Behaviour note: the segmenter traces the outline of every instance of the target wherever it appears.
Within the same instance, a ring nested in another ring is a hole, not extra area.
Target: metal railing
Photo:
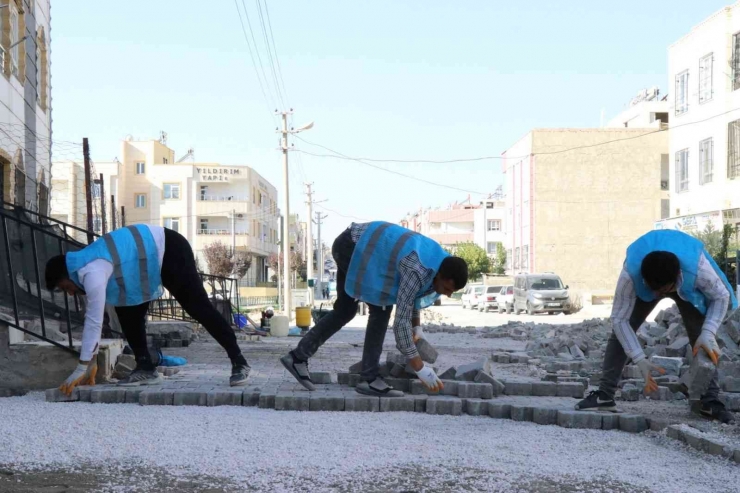
[[[227,201],[248,202],[250,197],[243,195],[199,195],[198,198],[199,201]]]
[[[199,229],[196,234],[203,235],[230,235],[232,234],[230,229]],[[234,235],[248,235],[249,233],[245,231],[235,231]]]
[[[243,299],[243,305],[245,308],[248,307],[271,306],[269,305],[277,306],[278,302],[278,296],[248,296]]]
[[[209,294],[210,301],[231,325],[235,324],[233,315],[240,312],[241,306],[238,287],[236,279],[200,273],[201,279]],[[176,320],[192,322],[197,322],[179,304],[169,291],[165,290],[164,294],[159,299],[151,301],[148,312],[150,318],[158,320]]]

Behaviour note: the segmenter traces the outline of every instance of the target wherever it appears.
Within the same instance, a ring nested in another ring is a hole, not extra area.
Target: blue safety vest
[[[105,259],[113,265],[113,273],[108,282],[106,290],[106,303],[116,306],[135,306],[160,297],[163,292],[158,252],[151,230],[145,225],[134,225],[121,228],[104,235],[88,246],[78,251],[66,253],[66,264],[70,278],[78,286],[82,287],[77,271],[96,259]]]
[[[369,224],[356,245],[350,262],[345,284],[345,290],[350,297],[377,306],[396,305],[400,279],[398,267],[401,260],[412,252],[416,252],[422,265],[437,272],[442,262],[449,254],[436,242],[420,234],[394,224],[378,221]],[[432,287],[431,281],[416,294],[415,308],[420,309],[432,305],[440,295],[436,293],[424,296]]]
[[[656,295],[643,280],[641,273],[642,262],[646,255],[654,251],[667,251],[676,255],[679,260],[682,278],[682,282],[678,292],[681,298],[691,303],[705,316],[707,308],[706,298],[695,286],[698,269],[699,259],[703,253],[730,293],[732,309],[737,308],[738,302],[734,292],[726,277],[706,250],[701,241],[685,233],[675,230],[654,230],[640,237],[628,247],[624,266],[633,281],[637,297],[646,302],[655,301]]]

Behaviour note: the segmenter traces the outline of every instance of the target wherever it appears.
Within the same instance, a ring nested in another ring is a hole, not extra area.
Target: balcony
[[[196,233],[199,235],[231,235],[231,229],[201,229]],[[244,231],[235,231],[235,235],[239,236],[240,235],[248,235],[248,233]]]
[[[208,194],[204,195],[199,195],[197,201],[216,202],[225,202],[229,201],[242,202],[248,202],[250,198],[246,195],[241,195],[227,194],[219,195]]]
[[[429,233],[428,236],[442,245],[454,245],[458,243],[466,242],[470,242],[474,241],[474,235],[473,231],[468,233]]]

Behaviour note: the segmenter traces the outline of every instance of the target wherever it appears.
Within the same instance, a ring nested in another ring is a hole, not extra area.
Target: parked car
[[[480,312],[486,311],[487,312],[490,310],[497,309],[497,299],[499,294],[501,290],[501,286],[486,286],[484,292],[480,295],[477,307]]]
[[[525,310],[531,315],[544,312],[551,314],[558,312],[567,312],[569,295],[567,285],[563,285],[562,281],[556,274],[550,273],[541,274],[522,274],[515,276],[514,289],[513,312],[517,314]]]
[[[481,285],[472,285],[465,288],[465,291],[461,297],[462,307],[464,309],[467,307],[471,309],[478,306],[478,299],[483,292],[485,286]]]
[[[513,284],[508,286],[502,286],[497,298],[497,307],[498,313],[511,313],[513,310],[513,298],[514,288]]]

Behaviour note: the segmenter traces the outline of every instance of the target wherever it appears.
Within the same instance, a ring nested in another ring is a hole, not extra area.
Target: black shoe
[[[732,424],[735,420],[734,414],[726,409],[723,403],[719,401],[712,401],[708,403],[702,403],[701,405],[695,413],[709,420],[716,420],[724,424]]]
[[[282,357],[280,360],[283,365],[300,384],[304,386],[307,390],[312,391],[316,389],[310,377],[307,361],[299,361],[294,357],[292,352],[289,353]]]
[[[150,371],[137,368],[127,377],[118,381],[118,385],[124,387],[132,387],[144,385],[153,385],[162,383],[162,378],[156,369]]]
[[[586,398],[577,403],[575,407],[576,410],[588,410],[605,411],[616,412],[617,410],[614,399],[605,397],[605,394],[598,390],[594,391],[591,391]]]
[[[231,387],[237,386],[241,386],[246,385],[250,372],[251,368],[246,365],[234,365],[232,368],[232,373],[229,382]]]
[[[380,397],[403,397],[404,395],[403,391],[396,390],[390,386],[381,378],[377,377],[373,382],[367,382],[365,381],[361,382],[356,386],[355,391],[361,394]]]

